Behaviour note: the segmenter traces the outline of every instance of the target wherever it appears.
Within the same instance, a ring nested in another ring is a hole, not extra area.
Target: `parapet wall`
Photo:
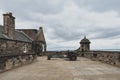
[[[93,60],[99,61],[113,65],[119,66],[120,68],[120,52],[110,51],[92,51],[88,52],[83,52],[85,53],[80,52],[80,56],[83,56],[89,58]]]
[[[13,69],[20,66],[27,64],[29,64],[36,60],[37,56],[34,54],[22,54],[20,55],[0,55],[0,73],[8,70]]]

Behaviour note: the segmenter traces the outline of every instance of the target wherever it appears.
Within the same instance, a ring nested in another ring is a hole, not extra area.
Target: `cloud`
[[[61,6],[64,6],[65,1],[63,0],[54,0],[50,1],[46,0],[33,0],[35,1],[31,0],[22,0],[18,1],[14,0],[10,1],[5,0],[0,2],[0,7],[1,5],[2,9],[7,10],[11,10],[11,11],[16,13],[20,15],[24,13],[25,15],[25,13],[28,14],[32,12],[32,13],[36,12],[34,13],[39,12],[45,14],[55,14],[59,13],[62,9],[63,7]]]
[[[45,16],[46,22],[48,19],[48,23],[46,24],[50,24],[51,28],[54,28],[56,37],[59,37],[57,36],[64,38],[66,40],[71,40],[71,39],[73,40],[79,37],[84,34],[85,36],[85,34],[92,37],[90,37],[90,38],[94,37],[90,35],[95,34],[94,38],[98,38],[111,37],[119,35],[119,29],[117,31],[116,28],[119,28],[120,23],[119,24],[120,18],[119,16],[118,18],[118,13],[113,11],[101,13],[90,11],[86,9],[82,8],[78,8],[75,4],[72,4],[72,8],[71,5],[65,7],[68,7],[64,9],[64,11],[59,14],[52,16],[54,15]],[[104,33],[106,36],[101,37]],[[72,14],[69,14],[70,13]],[[67,14],[69,15],[66,15]],[[53,26],[55,27],[52,27]]]
[[[75,3],[80,7],[85,7],[89,9],[90,10],[100,12],[104,12],[114,10],[115,11],[119,11],[120,13],[120,8],[119,10],[120,5],[118,4],[120,4],[120,0],[74,0]]]
[[[65,0],[67,1],[61,0],[54,0],[50,1],[46,0],[22,0],[18,1],[14,0],[10,1],[4,0],[5,1],[0,1],[1,13],[11,11],[16,18],[16,28],[37,28],[38,30],[38,27],[43,26],[43,27],[45,34],[46,39],[48,46],[48,50],[52,50],[77,49],[79,46],[79,42],[84,36],[85,34],[92,42],[92,46],[91,44],[92,49],[103,47],[101,48],[111,48],[110,46],[114,46],[112,48],[117,48],[119,47],[115,44],[119,42],[120,36],[120,22],[119,9],[119,5],[118,5],[120,2],[119,0],[109,0]],[[103,42],[105,42],[104,44],[100,44]]]
[[[92,44],[91,42],[91,48],[92,50],[97,49],[97,50],[108,49],[119,49],[120,45],[119,46],[120,42],[119,44],[120,38],[116,38],[118,39],[103,39],[91,40]]]

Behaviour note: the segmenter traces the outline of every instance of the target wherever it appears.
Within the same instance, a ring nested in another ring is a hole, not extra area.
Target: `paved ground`
[[[14,69],[7,72],[1,73],[0,76],[0,80],[120,80],[120,68],[119,68],[109,65],[99,62],[88,60],[90,59],[82,58],[78,58],[78,61],[69,61],[62,59],[53,59],[48,61],[46,57],[39,57],[37,62],[33,63],[29,65],[25,65],[25,66]]]

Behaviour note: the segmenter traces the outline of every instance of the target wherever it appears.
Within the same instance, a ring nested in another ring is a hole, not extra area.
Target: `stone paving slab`
[[[47,57],[39,57],[37,61],[37,62],[14,69],[0,74],[0,80],[120,80],[120,68],[106,64],[99,62],[95,61],[91,61],[90,59],[79,57],[77,61],[69,61],[65,59],[53,58],[51,59],[53,60],[47,60]]]

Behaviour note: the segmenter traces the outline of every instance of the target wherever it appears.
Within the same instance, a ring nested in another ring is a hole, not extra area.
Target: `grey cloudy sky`
[[[86,35],[91,41],[91,49],[120,49],[120,5],[120,0],[0,0],[0,24],[3,24],[2,18],[2,14],[6,12],[12,12],[13,14],[16,18],[16,28],[33,28],[38,29],[39,26],[43,26],[48,47],[48,50],[66,50],[71,49],[73,50],[78,48],[80,40]]]

